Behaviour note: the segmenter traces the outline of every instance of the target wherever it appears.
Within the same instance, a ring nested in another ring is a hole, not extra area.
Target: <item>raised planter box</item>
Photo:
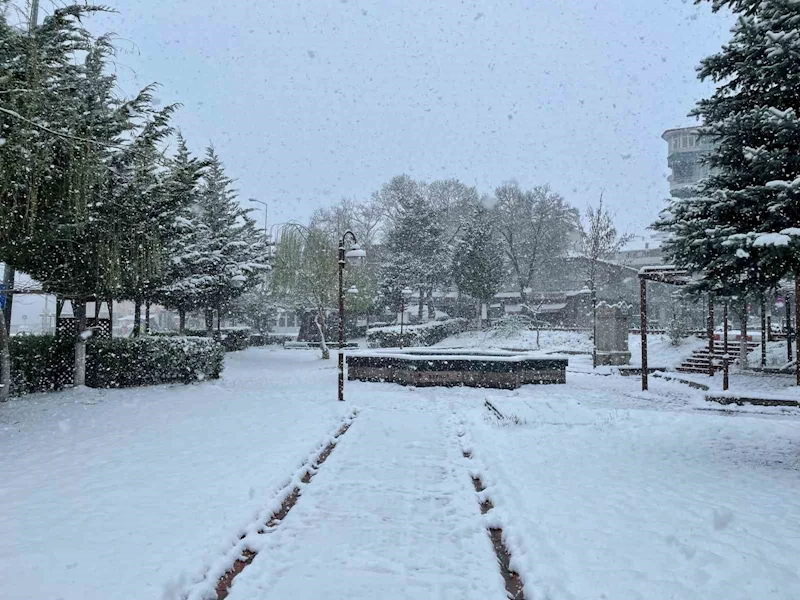
[[[318,349],[322,346],[320,342],[296,341],[287,341],[282,345],[286,349],[293,349],[297,350],[308,349]],[[342,344],[342,348],[358,348],[359,344],[356,342],[346,342]],[[338,349],[339,346],[338,342],[332,343],[330,342],[327,344],[329,349]]]
[[[718,403],[724,405],[735,404],[741,406],[747,404],[759,406],[771,406],[800,407],[800,400],[794,399],[775,397],[766,397],[768,396],[755,397],[744,395],[722,394],[707,394],[705,397],[706,401]]]
[[[428,386],[460,386],[507,389],[516,389],[525,384],[566,384],[567,358],[497,351],[493,352],[462,351],[450,349],[411,348],[367,352],[351,353],[345,355],[348,370],[348,379],[375,382],[388,382],[421,387]]]

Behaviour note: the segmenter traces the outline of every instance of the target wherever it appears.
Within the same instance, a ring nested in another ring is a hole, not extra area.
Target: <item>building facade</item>
[[[714,144],[709,138],[700,136],[699,127],[686,127],[682,128],[669,129],[663,133],[662,138],[668,143],[668,154],[667,161],[672,173],[669,177],[670,195],[675,196],[687,195],[692,187],[711,174],[710,167],[702,161],[714,148]]]

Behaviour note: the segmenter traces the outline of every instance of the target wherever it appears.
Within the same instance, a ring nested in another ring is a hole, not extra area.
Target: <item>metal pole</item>
[[[709,352],[709,376],[713,376],[714,372],[714,310],[713,296],[710,292],[708,295],[708,316],[707,329]]]
[[[800,335],[797,335],[798,323],[799,325],[798,316],[800,309],[800,272],[795,274],[795,326],[794,330],[795,334],[796,351],[795,354],[797,358],[796,363],[796,385],[800,386]]]
[[[761,315],[761,366],[762,368],[766,367],[767,359],[767,332],[766,309],[766,300],[762,291],[760,311]]]
[[[405,298],[401,293],[401,311],[400,334],[400,347],[403,348],[403,330],[404,318]]]
[[[597,291],[594,286],[594,282],[592,282],[592,368],[597,369]]]
[[[343,272],[345,263],[345,249],[344,247],[345,241],[343,236],[340,242],[338,253],[338,258],[339,268],[338,273],[339,295],[339,322],[338,333],[339,341],[338,364],[338,401],[344,401],[344,371],[343,342],[344,328],[343,324],[344,314]]]
[[[641,338],[642,370],[642,390],[645,391],[648,389],[648,367],[647,344],[647,318],[646,295],[646,279],[640,275],[640,322]]]
[[[792,345],[792,337],[791,314],[791,304],[789,295],[787,293],[784,304],[785,308],[786,327],[785,325],[787,344],[787,362],[792,362],[793,358]]]

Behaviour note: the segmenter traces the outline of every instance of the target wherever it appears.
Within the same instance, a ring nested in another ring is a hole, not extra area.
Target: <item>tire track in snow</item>
[[[356,408],[344,421],[330,439],[329,443],[312,459],[306,462],[292,478],[290,483],[276,495],[280,505],[270,512],[268,519],[260,518],[255,525],[246,533],[241,535],[239,543],[224,557],[223,563],[230,566],[220,568],[219,564],[210,569],[204,581],[189,593],[182,596],[187,600],[211,599],[224,600],[229,594],[230,587],[237,576],[254,560],[259,550],[259,538],[278,526],[296,504],[302,494],[302,488],[311,481],[321,465],[325,462],[337,445],[339,440],[348,430],[360,411]]]
[[[508,597],[513,600],[525,600],[524,588],[519,573],[511,567],[511,553],[503,539],[503,530],[499,523],[487,522],[487,531],[497,558],[498,563]],[[478,471],[473,470],[470,475],[479,500],[481,513],[485,515],[494,509],[494,505]],[[457,424],[456,430],[463,457],[468,460],[472,461],[473,451],[466,439],[466,432],[462,421]],[[486,400],[484,406],[498,418],[502,420],[506,417],[490,402]],[[451,410],[457,421],[455,408],[451,402]]]

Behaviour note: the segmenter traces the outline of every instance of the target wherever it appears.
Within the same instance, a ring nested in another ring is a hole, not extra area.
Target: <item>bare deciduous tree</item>
[[[570,239],[578,226],[578,212],[548,186],[538,186],[526,192],[513,182],[497,188],[495,194],[497,202],[494,207],[496,229],[508,264],[509,272],[516,282],[524,304],[528,303],[528,290],[537,276],[542,273],[552,260],[564,255],[570,247]]]

